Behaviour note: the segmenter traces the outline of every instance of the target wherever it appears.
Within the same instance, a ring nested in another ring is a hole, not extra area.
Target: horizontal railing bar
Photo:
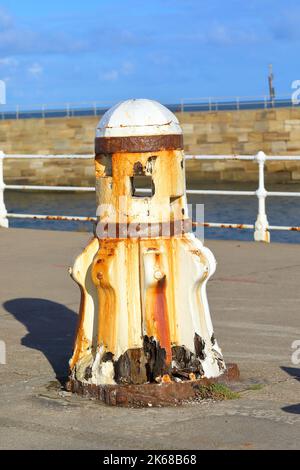
[[[188,189],[186,192],[189,194],[197,194],[224,195],[233,195],[238,196],[236,195],[245,196],[254,196],[256,195],[256,191],[241,191],[221,190],[194,190]]]
[[[74,192],[78,191],[83,192],[95,192],[95,187],[80,187],[66,186],[68,187],[60,186],[44,186],[22,185],[5,185],[5,189],[12,190],[17,190],[50,191],[67,191]],[[188,189],[186,192],[191,195],[196,194],[226,195],[232,195],[251,196],[256,195],[256,191],[243,191],[209,190],[193,190]],[[138,192],[148,194],[152,193],[152,189],[138,188],[137,189]]]
[[[196,194],[201,194],[206,195],[204,194],[213,195],[233,195],[238,196],[236,195],[245,196],[253,196],[257,195],[255,190],[251,191],[240,191],[220,190],[200,190],[188,189],[187,188],[186,193],[191,195]],[[137,191],[141,193],[152,193],[152,189],[138,188],[137,187]]]
[[[282,231],[295,231],[300,232],[300,227],[294,226],[295,227],[287,226],[269,226],[268,228],[269,230]]]
[[[31,154],[26,155],[22,154],[3,154],[0,158],[7,159],[92,159],[96,156],[94,154],[76,155],[77,154],[72,155],[62,154],[43,155]],[[185,158],[187,160],[214,160],[218,159],[229,160],[255,160],[255,156],[241,155],[186,155]]]
[[[74,154],[70,155],[64,154],[40,155],[34,154],[30,154],[26,155],[22,154],[5,154],[0,157],[6,159],[93,159],[95,154],[84,154],[80,155]],[[256,161],[257,159],[256,155],[186,155],[185,158],[187,160],[235,160]],[[291,155],[289,156],[266,156],[265,159],[267,161],[300,161],[300,156]]]
[[[300,161],[300,156],[291,155],[289,156],[267,156],[265,157],[266,161]]]
[[[4,189],[11,190],[41,191],[68,192],[95,192],[95,187],[86,187],[64,186],[45,186],[23,185],[5,185]],[[251,191],[242,191],[220,190],[199,190],[187,189],[187,194],[192,195],[212,195],[253,196],[257,194],[255,190]],[[300,192],[267,192],[267,197],[300,197]],[[153,191],[150,189],[140,188],[137,190],[141,193],[149,194]]]
[[[245,160],[249,161],[257,159],[256,158],[256,157],[252,155],[185,155],[185,159],[188,160]]]
[[[236,229],[254,229],[255,226],[252,224],[239,224],[219,223],[212,223],[207,222],[203,223],[197,223],[192,225],[198,225],[203,226],[207,228],[217,228]]]
[[[21,219],[37,219],[41,220],[58,221],[74,221],[91,222],[95,222],[98,220],[94,217],[88,217],[72,216],[68,216],[46,215],[40,215],[26,214],[22,214],[8,213],[7,216],[8,218]]]
[[[40,155],[34,154],[30,155],[12,154],[3,154],[0,158],[7,159],[22,159],[20,160],[27,159],[82,159],[94,159],[95,155],[86,154],[84,155],[72,155],[58,155],[52,154],[54,155]]]
[[[95,187],[86,187],[64,186],[45,186],[23,185],[6,185],[5,184],[4,189],[14,190],[18,190],[47,191],[58,191],[83,192],[95,192]]]
[[[272,192],[267,191],[267,196],[270,197],[282,197],[280,196],[287,197],[300,197],[300,192],[276,192],[270,191]]]
[[[258,195],[256,190],[250,191],[242,191],[220,190],[192,190],[188,189],[186,192],[189,194],[197,194],[220,195],[224,195],[245,196],[254,196]],[[273,196],[277,197],[281,196],[288,197],[300,197],[300,192],[278,192],[266,191],[266,196],[269,197],[273,197]]]
[[[256,225],[250,224],[238,224],[218,223],[197,223],[192,225],[198,225],[203,226],[209,228],[219,228],[238,229],[254,229]],[[268,227],[269,230],[280,231],[278,230],[285,231],[296,231],[300,232],[300,227],[294,226],[272,226],[272,225]]]
[[[187,160],[234,160],[257,161],[257,159],[256,155],[186,155],[185,158]],[[300,161],[300,156],[291,155],[289,156],[265,156],[265,160],[268,161]]]
[[[52,215],[24,214],[20,214],[8,213],[7,216],[8,218],[21,219],[33,219],[55,221],[68,221],[97,222],[97,218],[93,217],[68,216]],[[255,226],[252,224],[240,224],[218,223],[214,223],[206,222],[204,223],[193,223],[194,226],[203,226],[206,228],[213,228],[236,229],[254,229]],[[269,226],[269,230],[295,231],[300,231],[300,227],[280,226]]]

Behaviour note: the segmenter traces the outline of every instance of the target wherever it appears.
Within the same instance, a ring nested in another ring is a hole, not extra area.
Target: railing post
[[[8,228],[9,224],[8,225],[7,212],[4,201],[4,193],[5,187],[3,175],[3,168],[4,154],[1,150],[0,153],[0,227],[4,228]]]
[[[180,108],[182,114],[184,111],[184,99],[181,99],[180,102]]]
[[[255,225],[254,240],[269,243],[270,241],[270,233],[268,228],[269,226],[266,213],[266,206],[265,201],[267,196],[267,192],[265,188],[264,175],[266,156],[264,152],[260,151],[256,156],[256,160],[259,166],[259,186],[256,192],[258,199],[258,214],[257,219]]]

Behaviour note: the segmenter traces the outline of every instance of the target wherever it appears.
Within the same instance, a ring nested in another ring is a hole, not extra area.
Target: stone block
[[[249,137],[247,132],[243,132],[243,133],[237,135],[238,142],[247,142],[249,141]]]
[[[282,171],[284,172],[270,173],[266,172],[265,177],[266,183],[268,184],[283,183],[287,183],[291,181],[291,174],[290,172],[286,172]]]
[[[255,116],[255,120],[257,121],[261,121],[266,120],[264,121],[276,120],[277,118],[277,114],[275,109],[263,109],[265,110],[260,110],[256,111]]]
[[[265,167],[267,172],[273,173],[272,172],[276,173],[277,172],[284,171],[285,169],[285,165],[284,161],[270,161],[266,163]]]
[[[288,130],[286,129],[285,128],[285,121],[283,120],[271,120],[270,122],[269,120],[269,124],[268,128],[270,132],[284,132]]]
[[[262,150],[262,146],[260,142],[253,142],[249,141],[243,145],[243,153],[247,155],[253,155],[257,153],[258,153],[258,151]]]
[[[255,121],[253,127],[255,131],[263,132],[267,132],[269,129],[269,122],[266,120],[262,121],[263,120],[259,121]]]
[[[300,130],[300,119],[290,119],[285,121],[285,130],[287,131],[291,131]]]
[[[289,132],[290,140],[293,141],[300,141],[300,126],[299,129],[294,129]]]
[[[264,133],[263,134],[263,140],[266,141],[272,141],[270,142],[279,141],[286,141],[290,139],[290,133],[288,132],[266,132]]]
[[[224,136],[220,134],[209,133],[206,137],[207,142],[210,143],[220,143],[224,141]]]
[[[295,181],[300,181],[300,170],[298,171],[293,171],[291,175],[292,180]]]
[[[275,155],[277,154],[279,155],[286,152],[287,150],[287,143],[284,141],[278,141],[276,142],[272,142],[271,147],[272,151]]]
[[[194,125],[190,123],[183,123],[181,126],[184,134],[193,134],[194,130]]]
[[[287,149],[290,154],[290,151],[298,152],[299,156],[300,154],[300,138],[297,140],[292,140],[292,139],[287,142]]]
[[[240,170],[233,170],[229,171],[222,171],[220,177],[221,175],[221,181],[232,182],[247,181],[251,182],[256,181],[258,180],[258,176],[256,171],[249,172],[248,171],[246,175],[245,172]]]

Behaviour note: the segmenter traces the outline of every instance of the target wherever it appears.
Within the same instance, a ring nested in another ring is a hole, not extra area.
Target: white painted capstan
[[[71,381],[75,389],[88,386],[97,387],[101,396],[102,387],[111,386],[176,383],[220,376],[226,369],[222,354],[215,337],[206,292],[206,284],[215,271],[216,264],[213,254],[194,236],[186,198],[185,181],[185,162],[182,131],[175,115],[159,103],[145,99],[126,101],[109,110],[101,120],[97,129],[95,145],[96,151],[95,161],[98,222],[95,237],[77,259],[72,272],[73,279],[78,283],[82,294],[79,326],[73,356],[71,360]],[[147,193],[143,193],[139,185],[140,181],[149,185]]]
[[[117,104],[105,113],[98,125],[96,133],[96,137],[124,137],[128,136],[167,135],[182,134],[182,130],[175,115],[164,106],[157,102],[152,100],[142,99],[132,99]]]

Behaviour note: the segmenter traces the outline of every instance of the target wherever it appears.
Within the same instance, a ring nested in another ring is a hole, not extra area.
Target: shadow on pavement
[[[287,406],[282,408],[283,411],[290,413],[296,414],[300,414],[300,403],[298,404]]]
[[[285,372],[292,377],[298,379],[296,380],[300,381],[300,370],[299,368],[289,367],[282,366],[281,369]],[[283,411],[294,414],[300,414],[300,403],[298,404],[290,405],[282,408]]]
[[[3,304],[5,309],[27,328],[28,334],[22,338],[21,344],[29,348],[41,351],[50,363],[58,379],[68,376],[68,362],[72,354],[73,345],[78,317],[76,313],[65,306],[61,304],[44,299],[32,298],[19,298],[7,301]]]
[[[300,368],[291,367],[287,367],[283,366],[280,368],[285,372],[292,377],[298,379],[296,380],[300,381]]]

